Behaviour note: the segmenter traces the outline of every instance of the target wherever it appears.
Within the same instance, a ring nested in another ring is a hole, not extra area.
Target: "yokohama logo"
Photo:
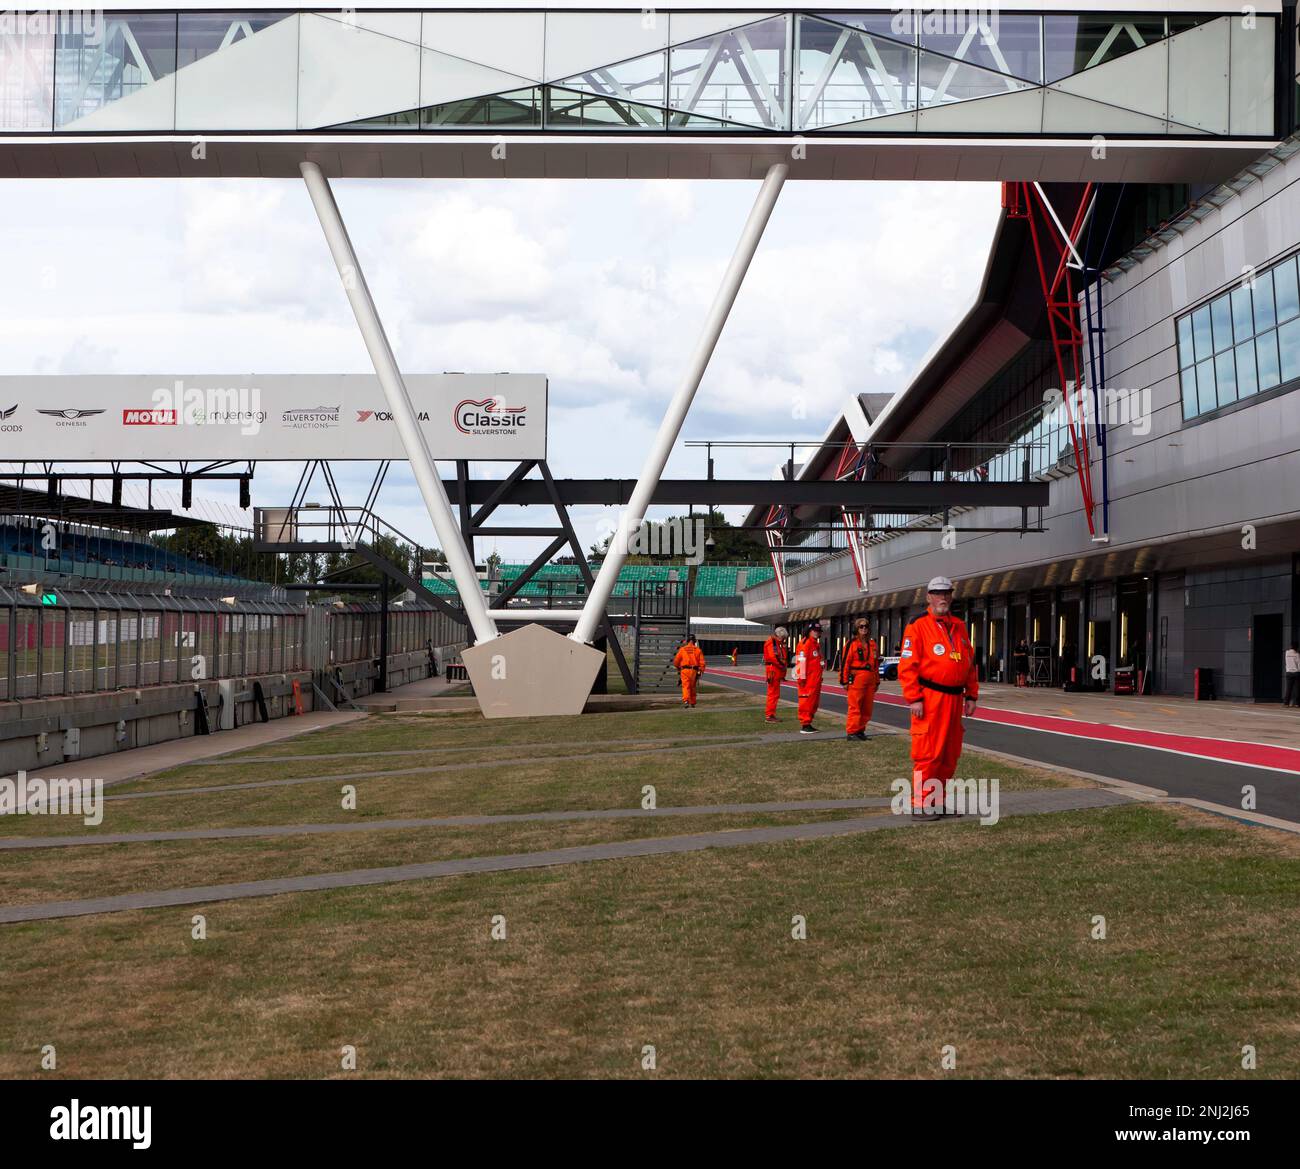
[[[177,411],[173,409],[125,409],[122,420],[124,425],[177,425]]]

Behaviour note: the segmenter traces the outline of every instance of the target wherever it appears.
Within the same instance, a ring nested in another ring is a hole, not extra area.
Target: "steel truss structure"
[[[1029,227],[1036,267],[1045,304],[1056,366],[1060,383],[1061,401],[1070,436],[1084,513],[1090,537],[1097,538],[1091,470],[1092,457],[1088,441],[1082,361],[1083,333],[1074,273],[1086,277],[1084,262],[1079,251],[1080,239],[1095,207],[1094,183],[1084,183],[1067,230],[1039,183],[1009,182],[1003,184],[1003,205],[1009,219],[1024,220]]]
[[[845,505],[840,508],[845,535],[850,551],[857,587],[865,591],[868,586],[867,544],[863,529],[869,523],[868,514]],[[870,455],[867,447],[860,448],[854,443],[848,442],[840,453],[835,474],[837,482],[861,483],[874,463],[874,455]]]

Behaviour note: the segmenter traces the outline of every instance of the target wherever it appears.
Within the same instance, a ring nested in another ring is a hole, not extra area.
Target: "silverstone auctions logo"
[[[480,400],[463,400],[456,405],[453,412],[453,419],[457,429],[463,434],[489,436],[514,435],[526,426],[526,407],[509,407],[504,405],[501,398]]]
[[[311,408],[296,408],[283,411],[281,417],[282,424],[286,427],[296,429],[323,429],[336,426],[339,422],[340,406],[319,406]]]
[[[122,418],[123,425],[162,425],[173,426],[177,424],[177,411],[169,409],[123,409]]]

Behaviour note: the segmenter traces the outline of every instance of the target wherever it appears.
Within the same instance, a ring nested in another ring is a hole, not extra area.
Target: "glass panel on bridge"
[[[1259,14],[1248,29],[1236,14],[1012,13],[992,9],[797,13],[699,12],[664,14],[593,12],[328,12],[233,10],[0,14],[0,132],[295,131],[341,127],[377,130],[492,125],[657,132],[735,127],[757,132],[857,130],[902,135],[921,132],[1262,136],[1274,133],[1277,19]]]
[[[798,85],[797,124],[799,129],[835,125],[909,111],[916,108],[916,49],[860,30],[801,15],[798,24]]]
[[[1042,80],[1040,16],[1036,15],[1007,13],[975,8],[971,10],[958,9],[923,16],[920,31],[920,44],[923,49],[988,70],[1036,83]]]
[[[54,97],[55,125],[60,127],[91,114],[104,106],[130,96],[173,75],[177,67],[177,13],[105,13],[101,22],[92,27],[84,25],[59,31],[55,59],[56,84]]]
[[[670,48],[669,104],[674,112],[669,124],[676,126],[690,125],[689,115],[702,115],[710,119],[775,130],[788,129],[788,113],[784,105],[789,65],[787,50],[789,18],[782,16],[715,34]]]

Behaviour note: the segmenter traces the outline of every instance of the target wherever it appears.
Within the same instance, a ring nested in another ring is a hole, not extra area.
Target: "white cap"
[[[949,578],[942,576],[938,576],[931,579],[927,587],[927,592],[951,592],[955,590],[952,582]]]

